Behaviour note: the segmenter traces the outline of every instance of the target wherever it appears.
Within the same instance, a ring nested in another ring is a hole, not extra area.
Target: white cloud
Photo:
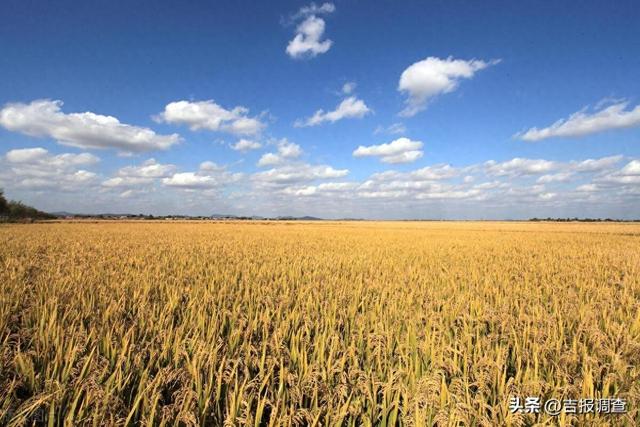
[[[210,161],[201,162],[198,172],[186,172],[176,173],[171,176],[161,179],[164,186],[187,190],[208,189],[219,189],[238,181],[243,178],[243,173],[234,173],[227,171],[225,167]]]
[[[203,130],[207,130],[231,133],[235,135],[255,135],[261,132],[266,125],[257,118],[248,116],[249,109],[241,106],[237,106],[230,110],[225,109],[211,100],[193,102],[182,100],[167,104],[163,112],[154,117],[155,121],[188,126],[192,131]]]
[[[595,159],[588,159],[581,161],[560,162],[541,159],[514,158],[510,160],[500,163],[493,161],[489,161],[484,164],[487,174],[493,176],[514,176],[537,175],[545,175],[538,178],[538,183],[559,182],[565,182],[569,180],[575,172],[586,173],[601,172],[610,169],[623,159],[623,156],[617,155]],[[558,171],[553,174],[548,173]]]
[[[12,163],[28,163],[40,160],[48,156],[48,151],[43,148],[32,148],[30,149],[17,149],[8,151],[5,156],[8,161]]]
[[[45,177],[26,177],[20,180],[15,183],[15,188],[33,191],[40,191],[44,190],[53,191],[77,191],[91,183],[97,178],[97,174],[84,170],[79,170],[74,172],[66,174],[51,174]]]
[[[53,155],[43,148],[33,148],[29,149],[16,149],[8,151],[0,160],[0,179],[6,180],[11,187],[33,190],[42,190],[47,189],[52,190],[71,191],[91,183],[97,178],[97,174],[83,169],[99,162],[99,158],[89,153],[82,153],[78,154],[68,153]]]
[[[420,141],[413,141],[408,138],[402,137],[391,142],[378,145],[366,146],[359,146],[353,153],[353,157],[378,156],[383,163],[406,163],[415,161],[423,156],[422,148],[424,144]]]
[[[321,8],[311,7],[303,8],[295,17],[307,16],[296,28],[296,33],[293,39],[289,43],[286,49],[286,53],[292,58],[313,57],[326,52],[331,48],[333,42],[328,39],[322,40],[325,30],[325,23],[324,19],[318,17],[319,12],[326,13],[332,13],[335,9],[334,4],[325,3]]]
[[[163,179],[163,184],[167,186],[186,188],[208,188],[217,186],[218,182],[213,177],[206,175],[198,175],[193,172],[185,172],[181,173],[177,173],[170,177]]]
[[[342,193],[346,193],[358,187],[358,183],[352,182],[330,182],[326,183],[322,183],[318,185],[302,186],[293,186],[285,187],[281,193],[294,196],[312,196],[316,195],[323,196],[330,196],[335,197]]]
[[[356,188],[358,184],[354,182],[330,182],[326,183],[318,184],[318,188],[325,191],[334,192],[345,191],[351,189]]]
[[[330,166],[322,165],[297,164],[295,165],[288,165],[253,174],[253,180],[264,183],[281,184],[288,184],[300,182],[310,181],[318,179],[325,179],[340,178],[345,176],[350,172],[346,169],[336,169]]]
[[[623,174],[628,175],[640,175],[640,160],[634,160],[625,165],[625,166],[621,171]]]
[[[598,159],[589,159],[575,163],[573,169],[579,172],[595,172],[604,170],[612,167],[623,159],[623,156],[619,155],[611,156]]]
[[[335,4],[326,2],[319,6],[312,2],[307,6],[303,6],[297,13],[292,16],[292,20],[300,19],[298,18],[302,17],[306,17],[311,15],[315,15],[328,14],[335,12]]]
[[[557,193],[549,192],[539,193],[538,196],[539,198],[545,200],[549,200],[555,198],[557,195]]]
[[[402,123],[396,122],[398,123],[394,123],[387,127],[379,126],[374,130],[374,135],[385,133],[393,135],[406,133],[407,129],[405,125]]]
[[[474,59],[468,61],[452,58],[442,59],[434,57],[429,57],[413,64],[402,72],[397,90],[408,93],[405,109],[399,115],[410,117],[425,109],[430,99],[438,95],[448,93],[457,89],[461,80],[472,78],[476,72],[499,62],[496,60],[488,62]]]
[[[500,181],[496,180],[497,181],[484,182],[480,184],[474,185],[474,187],[472,188],[483,190],[490,190],[499,188],[506,185],[506,184]]]
[[[262,167],[267,166],[271,166],[276,165],[282,162],[282,158],[276,154],[272,153],[266,153],[261,156],[261,157],[258,162],[257,165]]]
[[[635,159],[628,162],[625,166],[618,170],[602,174],[598,174],[593,180],[593,183],[597,185],[598,189],[605,187],[609,188],[614,187],[619,187],[628,189],[635,188],[637,191],[637,186],[640,185],[640,160]]]
[[[285,161],[298,158],[303,152],[299,145],[288,141],[287,139],[282,139],[276,143],[277,145],[277,153],[266,153],[258,160],[258,166],[274,166],[285,162]]]
[[[297,120],[294,124],[295,127],[315,126],[327,122],[333,123],[339,120],[347,118],[362,118],[371,111],[363,101],[354,96],[352,96],[345,99],[337,106],[335,110],[326,112],[321,109],[316,111],[314,115],[304,120]]]
[[[149,178],[156,178],[165,177],[172,173],[176,168],[176,166],[172,164],[161,164],[152,158],[144,162],[139,166],[130,166],[122,168],[118,172],[118,176],[133,176]]]
[[[548,127],[540,129],[534,127],[524,132],[516,134],[515,137],[525,141],[533,142],[554,137],[580,137],[608,130],[634,127],[640,125],[640,105],[630,110],[625,110],[629,102],[623,101],[595,111],[589,114],[586,107],[564,119],[559,120]]]
[[[561,172],[554,174],[547,174],[542,176],[538,178],[536,182],[542,184],[550,183],[555,182],[568,182],[572,178],[573,174],[572,172]]]
[[[407,151],[394,155],[390,155],[381,157],[381,161],[384,163],[395,164],[406,163],[410,163],[422,158],[423,152],[419,150],[413,150],[411,151]]]
[[[204,161],[199,165],[199,169],[200,171],[211,172],[218,172],[225,171],[226,167],[222,165],[218,165],[218,164],[212,161]]]
[[[498,163],[494,161],[489,161],[485,163],[486,173],[493,176],[516,176],[527,175],[544,174],[558,168],[559,166],[556,162],[540,159],[515,158],[508,161]]]
[[[115,176],[117,177],[110,178],[102,182],[102,186],[109,188],[131,187],[136,186],[147,185],[153,182],[153,179],[143,177],[135,176]]]
[[[240,140],[230,146],[233,150],[242,152],[246,152],[251,150],[255,150],[261,148],[262,146],[263,145],[258,142],[246,139],[240,139]]]
[[[89,153],[72,154],[68,153],[56,155],[51,155],[45,148],[34,148],[30,149],[14,149],[7,152],[5,156],[6,160],[12,164],[19,164],[25,167],[32,165],[42,166],[44,168],[67,168],[82,165],[91,165],[98,162],[99,158]]]
[[[477,189],[459,190],[454,189],[456,188],[449,188],[443,191],[432,191],[421,193],[416,195],[416,199],[420,200],[429,199],[438,199],[442,200],[451,199],[468,199],[475,198],[482,194],[481,190]]]
[[[150,129],[121,123],[116,117],[100,115],[90,112],[65,114],[61,111],[62,101],[57,100],[39,99],[28,104],[20,103],[14,103],[6,104],[0,112],[0,125],[11,131],[18,132],[35,137],[48,137],[57,140],[60,144],[82,148],[99,149],[114,148],[124,152],[138,152],[167,149],[181,140],[177,134],[165,135],[159,135]]]
[[[348,82],[344,84],[342,88],[342,93],[346,95],[349,95],[353,93],[356,87],[356,83],[354,82]]]
[[[155,159],[151,158],[142,163],[140,166],[129,166],[119,169],[114,177],[108,179],[102,182],[102,186],[110,188],[121,187],[133,187],[151,184],[160,178],[168,177],[176,171],[176,166],[172,164],[160,164]]]
[[[447,164],[439,165],[428,166],[414,171],[410,174],[411,178],[431,181],[434,180],[441,180],[448,179],[456,177],[460,175],[460,171]],[[467,180],[467,182],[472,182],[472,180]]]
[[[295,158],[299,157],[302,153],[302,149],[298,144],[292,143],[286,140],[282,140],[278,145],[278,152],[281,157],[288,158]]]
[[[575,172],[586,173],[601,172],[609,169],[616,165],[624,156],[617,155],[595,159],[588,159],[581,161],[560,162],[541,159],[514,158],[504,162],[499,162],[491,161],[485,162],[484,167],[487,174],[491,176],[512,176],[544,175],[538,178],[538,183],[561,182],[565,182],[570,180]]]
[[[599,190],[598,186],[594,184],[583,184],[585,185],[581,185],[575,189],[577,190],[575,191],[582,192],[594,192]]]

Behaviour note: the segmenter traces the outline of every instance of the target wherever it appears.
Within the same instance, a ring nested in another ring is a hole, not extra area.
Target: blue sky
[[[444,2],[336,1],[332,3],[285,2],[139,1],[56,2],[8,0],[0,5],[0,181],[7,195],[49,211],[213,214],[218,213],[383,218],[527,218],[535,216],[579,216],[640,217],[640,39],[638,2]]]

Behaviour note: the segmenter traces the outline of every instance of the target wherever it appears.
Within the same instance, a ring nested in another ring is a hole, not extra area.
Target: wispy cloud
[[[390,125],[388,127],[384,127],[380,125],[374,130],[374,135],[376,135],[384,133],[391,134],[391,135],[398,134],[406,133],[407,129],[405,125],[402,123],[398,122]]]
[[[600,105],[595,111],[589,112],[587,107],[577,112],[572,114],[566,119],[561,119],[546,128],[539,129],[535,127],[523,132],[514,135],[514,137],[524,141],[533,142],[555,137],[579,137],[593,134],[609,130],[627,128],[640,126],[640,105],[628,110],[626,109],[629,104],[626,100],[621,102],[617,102],[604,108]]]

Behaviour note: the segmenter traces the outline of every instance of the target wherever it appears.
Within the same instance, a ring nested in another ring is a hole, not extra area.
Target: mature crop
[[[302,425],[327,426],[530,425],[538,422],[550,425],[638,425],[640,397],[640,226],[629,224],[455,223],[327,223],[59,223],[0,226],[0,424],[20,425],[46,421],[52,425]],[[553,398],[620,397],[628,400],[626,415],[529,414],[511,413],[508,406],[510,396]]]

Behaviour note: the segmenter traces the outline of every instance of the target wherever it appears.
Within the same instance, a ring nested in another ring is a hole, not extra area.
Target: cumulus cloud
[[[415,161],[423,156],[422,148],[424,144],[420,141],[413,141],[406,137],[402,137],[391,142],[378,145],[364,146],[359,146],[353,153],[353,157],[360,157],[373,156],[380,157],[380,160],[385,163],[407,163]]]
[[[262,146],[263,145],[258,142],[252,140],[244,139],[240,139],[240,140],[230,146],[233,150],[243,152],[247,152],[249,151],[258,149],[262,147]]]
[[[167,149],[172,146],[179,143],[181,139],[177,134],[165,135],[160,135],[148,128],[134,126],[122,123],[115,117],[96,114],[91,112],[75,113],[65,113],[60,110],[64,103],[58,100],[40,99],[27,104],[21,103],[8,103],[0,111],[0,125],[11,131],[20,133],[35,137],[47,137],[55,139],[59,144],[87,149],[100,149],[113,148],[127,153]]]
[[[82,153],[78,154],[66,153],[54,155],[44,148],[31,148],[27,149],[16,149],[8,151],[0,160],[0,168],[4,172],[0,174],[0,178],[11,187],[32,190],[55,189],[63,191],[71,191],[93,182],[97,178],[97,174],[85,169],[98,163],[100,159],[89,153]]]
[[[293,21],[303,17],[304,19],[296,28],[295,36],[287,45],[286,52],[290,57],[295,58],[314,57],[319,54],[326,53],[331,47],[333,43],[330,39],[323,40],[323,36],[325,31],[325,23],[324,19],[317,16],[318,15],[331,13],[335,11],[335,6],[331,3],[325,3],[319,7],[312,3],[311,5],[301,8],[299,12],[293,16]]]
[[[220,165],[212,161],[205,161],[200,164],[199,169],[200,171],[215,172],[220,172],[226,170],[226,166]]]
[[[349,216],[382,217],[425,217],[510,218],[560,216],[634,216],[640,206],[640,159],[618,156],[560,161],[556,160],[516,158],[500,162],[492,161],[468,165],[435,164],[408,170],[384,170],[358,180],[348,180],[349,169],[326,164],[311,164],[300,161],[302,148],[286,140],[270,142],[279,161],[265,170],[246,175],[233,172],[228,166],[205,160],[195,170],[179,170],[176,166],[151,159],[122,167],[107,179],[93,169],[100,159],[88,153],[51,153],[43,148],[27,148],[8,151],[0,156],[0,185],[11,195],[39,207],[77,211],[77,205],[87,209],[149,212],[155,206],[165,206],[164,213],[176,213],[175,208],[189,214],[196,205],[205,212],[229,208],[234,213],[240,213],[244,206],[257,215],[292,214],[343,217]],[[377,149],[381,156],[390,151]]]
[[[288,160],[299,158],[303,151],[299,145],[288,141],[287,139],[282,139],[276,143],[277,147],[277,153],[266,153],[258,160],[258,166],[272,166],[284,163]]]
[[[365,102],[354,96],[350,96],[342,101],[336,108],[335,110],[326,112],[321,109],[316,111],[314,115],[306,119],[297,120],[294,124],[295,127],[303,127],[320,125],[325,122],[333,123],[346,118],[361,118],[371,112]]]
[[[468,182],[458,183],[446,182],[458,176],[459,172],[449,165],[433,165],[412,172],[402,173],[391,171],[375,174],[356,188],[355,196],[367,199],[392,199],[397,201],[424,200],[422,201],[448,200],[452,199],[459,200],[478,200],[484,197],[484,188],[470,187]]]
[[[266,153],[261,156],[261,157],[258,162],[257,165],[262,167],[267,166],[271,166],[276,165],[282,162],[282,158],[278,155],[274,153]]]
[[[124,167],[118,170],[115,176],[102,182],[102,187],[130,187],[150,184],[161,178],[169,176],[176,170],[176,166],[172,164],[162,164],[152,158],[147,160],[138,166],[130,166]]]
[[[356,188],[354,196],[366,199],[422,200],[435,200],[454,199],[475,198],[481,195],[482,188],[470,187],[468,181],[461,184],[456,184],[448,182],[460,176],[461,171],[447,164],[436,164],[408,172],[400,172],[391,170],[373,174]]]
[[[311,181],[319,179],[328,179],[344,177],[349,173],[348,169],[336,169],[327,165],[295,164],[297,165],[287,165],[260,172],[253,175],[253,180],[261,183],[282,184],[288,184]]]
[[[181,173],[177,173],[170,177],[163,179],[163,184],[169,186],[185,188],[207,188],[216,186],[218,182],[213,177],[206,175],[199,175],[193,172],[185,172]]]
[[[60,167],[64,168],[82,165],[91,165],[98,162],[99,158],[89,153],[72,154],[68,153],[56,155],[52,155],[44,148],[29,148],[27,149],[14,149],[7,152],[5,156],[9,163],[13,164],[36,165],[40,165],[44,167]]]
[[[604,157],[599,159],[587,159],[583,161],[577,162],[573,162],[572,167],[575,171],[580,172],[597,172],[612,168],[623,159],[623,155],[617,155],[613,156]]]
[[[358,187],[358,183],[354,182],[329,182],[327,183],[322,183],[318,185],[296,186],[291,186],[285,187],[282,191],[283,194],[294,196],[301,196],[326,195],[339,196],[340,193],[345,193]]]
[[[471,79],[476,72],[498,63],[500,60],[486,61],[473,59],[467,60],[454,59],[450,57],[443,59],[435,57],[429,57],[411,65],[402,72],[398,86],[398,90],[407,94],[406,107],[400,114],[401,116],[410,117],[425,109],[429,101],[436,96],[451,92],[457,89],[462,79]]]
[[[605,108],[596,109],[594,112],[589,112],[587,107],[571,115],[566,119],[560,119],[548,127],[540,129],[534,127],[524,132],[519,133],[513,136],[524,141],[533,142],[555,137],[579,137],[614,129],[619,129],[640,126],[640,104],[634,108],[627,110],[628,102],[623,100]]]
[[[150,178],[155,178],[164,177],[173,172],[176,168],[176,166],[172,164],[164,164],[158,163],[155,159],[151,158],[144,162],[139,166],[130,166],[122,168],[118,171],[118,175],[123,176],[136,176]]]
[[[226,170],[226,167],[220,166],[213,162],[208,161],[201,163],[198,171],[192,172],[184,172],[176,173],[168,177],[161,179],[164,186],[187,190],[192,190],[219,189],[231,184],[239,181],[243,177],[243,173],[233,173]]]
[[[566,182],[570,181],[573,176],[573,172],[561,172],[554,174],[547,174],[542,176],[538,178],[536,182],[542,184],[550,183],[555,182]]]
[[[491,176],[516,176],[543,175],[538,178],[538,183],[561,182],[565,182],[571,179],[575,173],[591,173],[607,171],[612,168],[624,158],[620,155],[616,155],[595,159],[588,159],[580,161],[575,161],[563,162],[540,159],[514,158],[510,160],[502,162],[489,161],[484,163],[484,168],[487,174]]]
[[[559,166],[557,162],[541,159],[514,158],[508,161],[502,162],[489,161],[485,163],[485,168],[488,175],[497,176],[514,176],[529,175],[544,174],[558,168]]]
[[[30,149],[17,149],[8,151],[5,156],[8,161],[12,163],[28,163],[40,160],[48,156],[48,150],[41,148],[32,148]]]
[[[452,178],[456,177],[460,175],[460,171],[448,164],[437,164],[439,165],[428,166],[414,171],[410,173],[410,178],[425,180],[429,181],[438,180],[443,180]],[[473,180],[466,176],[466,182],[472,182]]]
[[[634,160],[630,162],[622,168],[621,173],[625,175],[640,175],[640,160]]]
[[[153,117],[155,121],[179,125],[187,125],[192,131],[206,130],[230,133],[236,135],[255,135],[261,132],[266,125],[258,117],[248,117],[249,110],[241,106],[237,106],[230,110],[224,108],[217,104],[213,100],[199,101],[188,101],[182,100],[169,103],[165,107],[164,111]]]
[[[593,186],[592,191],[605,189],[618,188],[622,188],[628,191],[637,191],[638,187],[640,184],[640,160],[635,159],[628,162],[625,166],[618,170],[611,170],[607,172],[596,175],[592,182]]]

